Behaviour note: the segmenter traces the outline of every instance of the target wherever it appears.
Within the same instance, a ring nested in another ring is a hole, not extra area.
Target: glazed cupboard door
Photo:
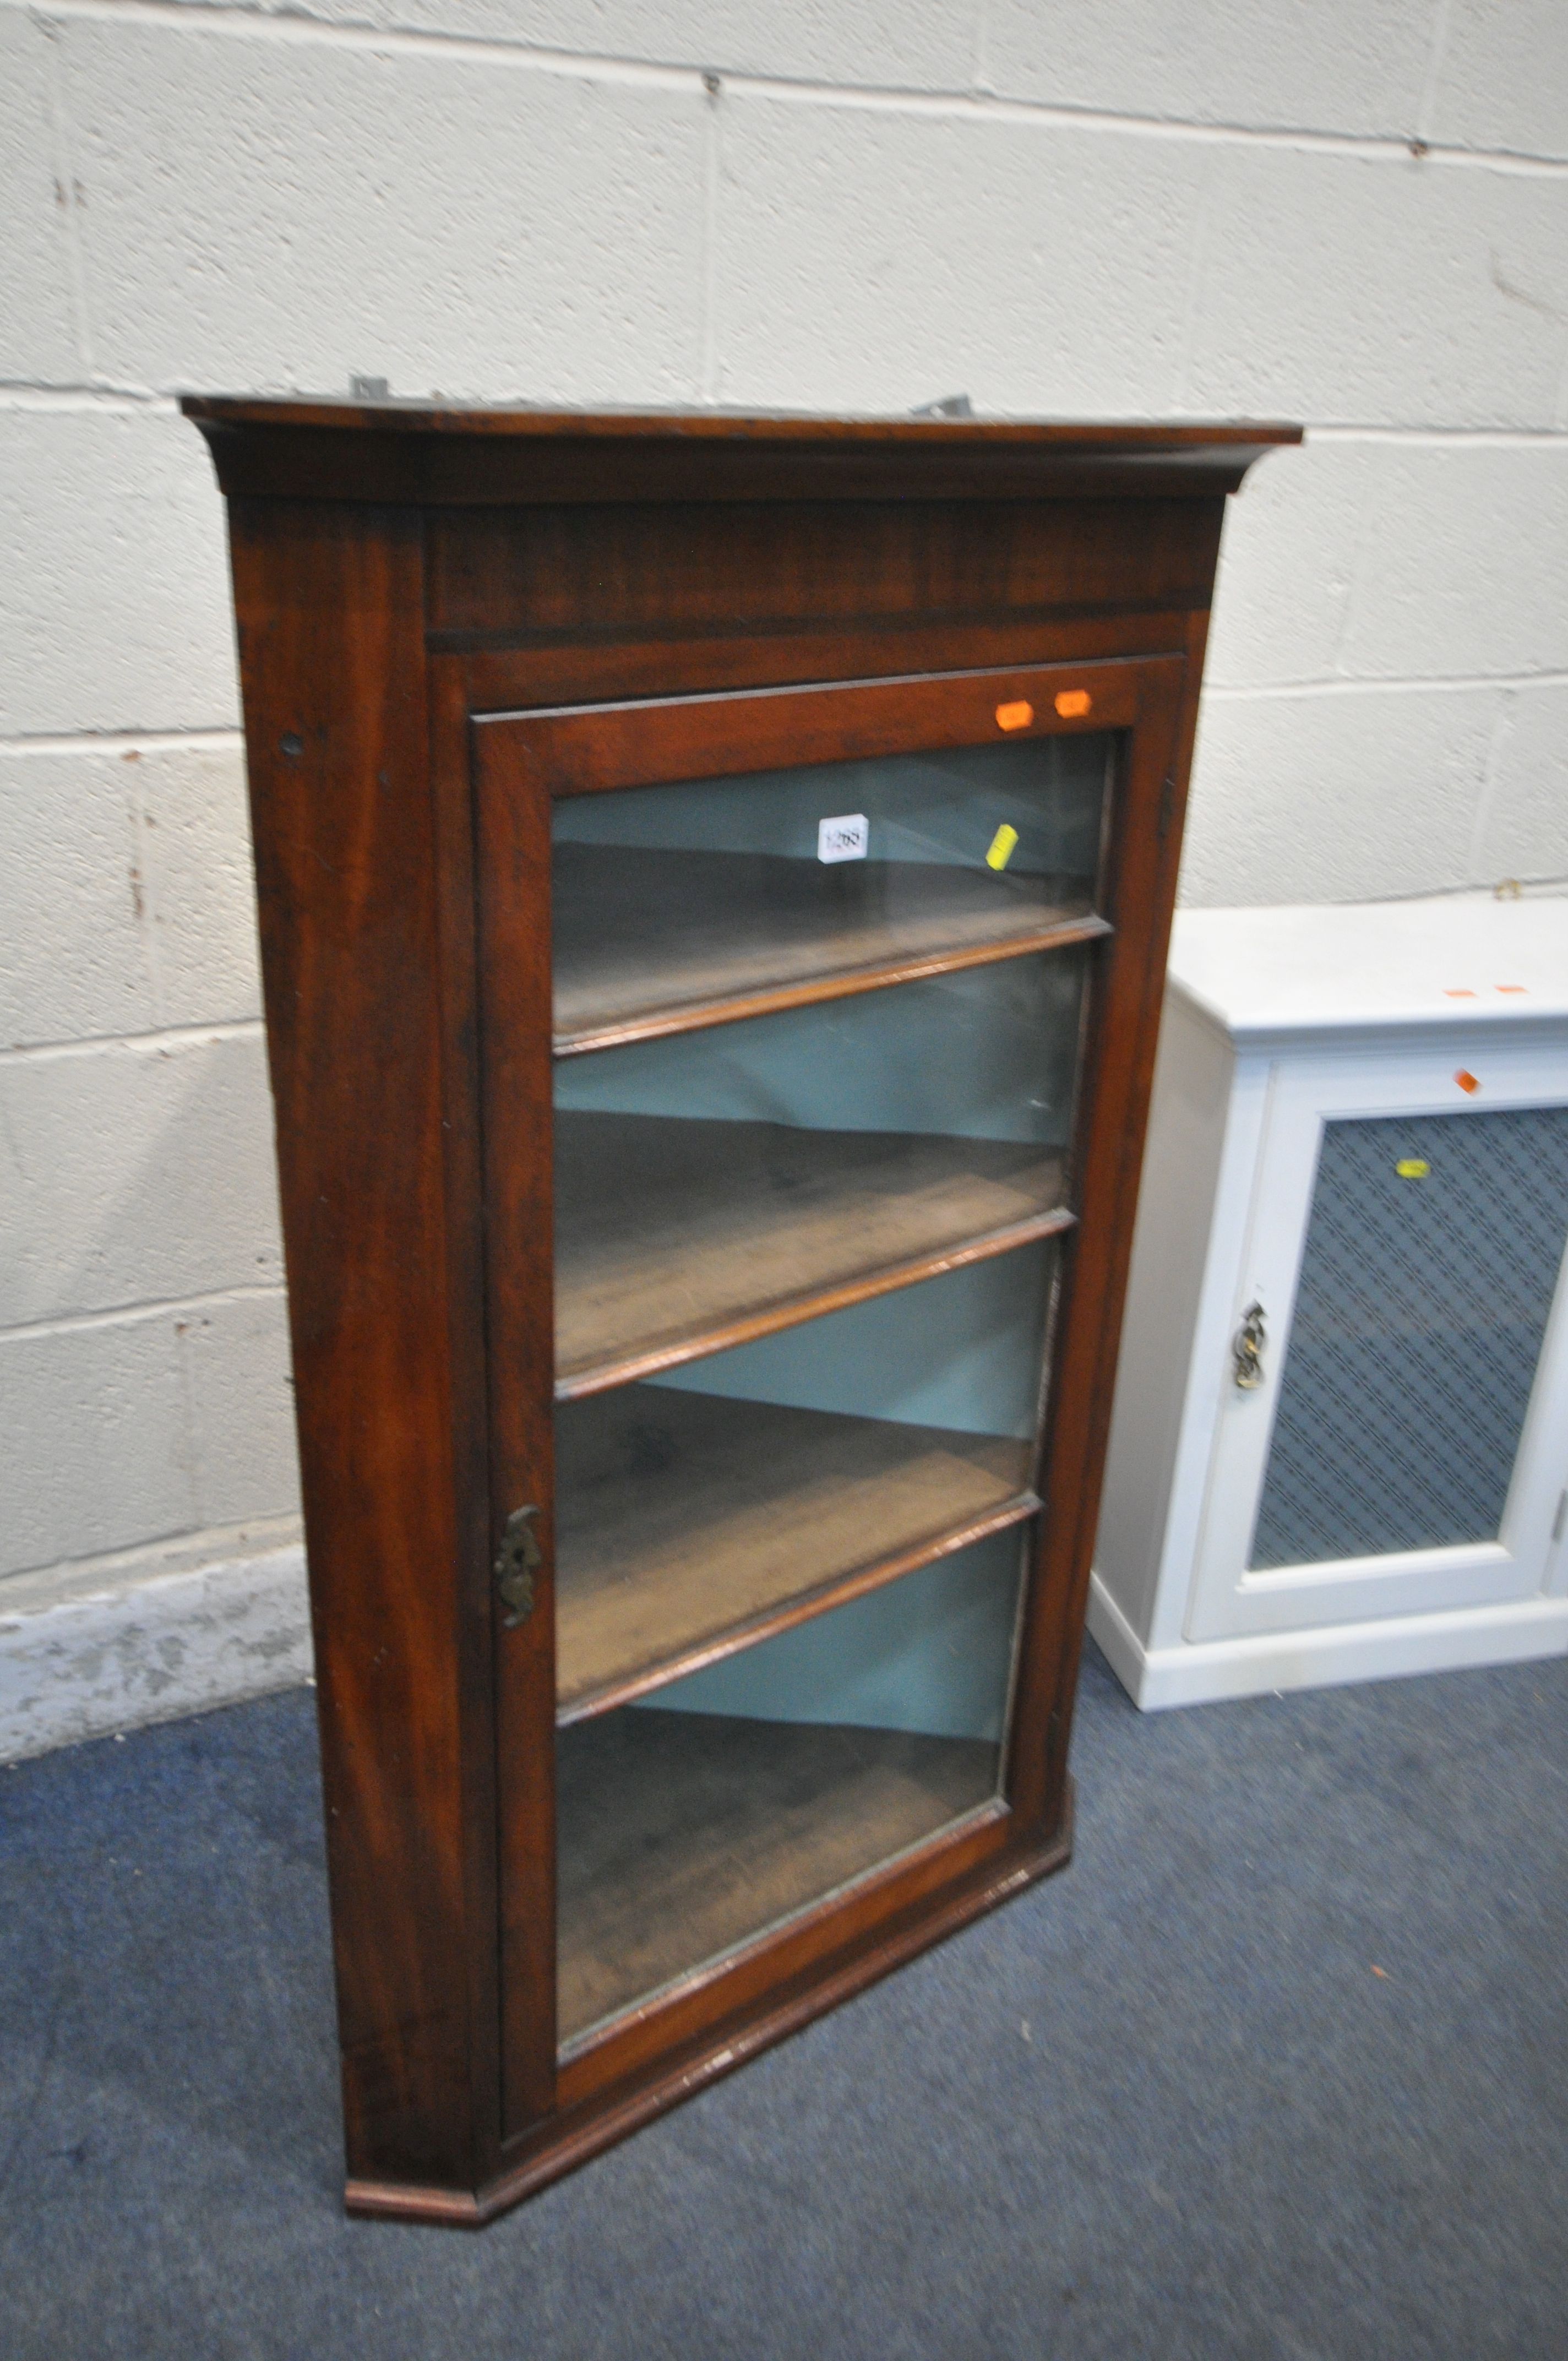
[[[1147,1001],[1148,939],[1184,666],[1169,658],[685,697],[488,718],[476,723],[493,1519],[500,1574],[497,1640],[504,2127],[508,2136],[726,2021],[959,1877],[1050,1834],[1064,1805],[1053,1718],[1071,1679],[1050,1568],[1071,1564],[1091,1402],[1052,1419],[1062,1362],[1076,1351],[1090,1375],[1113,1257],[1133,1039]]]

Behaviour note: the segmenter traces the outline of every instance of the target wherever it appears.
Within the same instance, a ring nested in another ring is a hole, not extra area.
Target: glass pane
[[[563,1709],[581,1708],[724,1633],[848,1576],[924,1553],[1027,1499],[1054,1241],[1042,1241],[690,1364],[659,1378],[560,1406],[557,1411],[557,1686]]]
[[[1091,911],[1097,873],[1112,736],[1051,737],[564,798],[554,808],[554,911],[556,1034],[573,1042],[658,1010],[698,1006],[785,984],[1038,935]]]
[[[1331,1122],[1326,1126],[1251,1564],[1257,1569],[1484,1541],[1497,1537],[1568,1231],[1568,1108]]]
[[[740,1316],[809,1299],[814,1291],[896,1268],[1060,1211],[1073,1101],[1087,951],[1075,949],[1017,958],[850,997],[556,1062],[557,1375],[568,1384],[679,1345]]]
[[[563,2042],[837,1890],[989,1801],[998,1789],[1021,1567],[1020,1534],[1007,1531],[658,1692],[655,1697],[561,1730],[558,1737],[559,2014]]]

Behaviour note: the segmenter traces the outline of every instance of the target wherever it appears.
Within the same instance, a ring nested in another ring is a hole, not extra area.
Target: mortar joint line
[[[287,1300],[282,1277],[273,1282],[240,1283],[192,1295],[138,1300],[90,1312],[64,1312],[0,1328],[0,1347],[41,1340],[52,1336],[88,1333],[157,1320],[197,1317],[209,1309],[236,1302]]]
[[[974,0],[974,17],[971,39],[970,88],[975,96],[991,95],[989,56],[990,30],[990,0]]]
[[[1512,725],[1518,691],[1510,688],[1503,691],[1489,730],[1480,785],[1475,803],[1467,859],[1467,874],[1476,885],[1489,882],[1482,873],[1482,854],[1496,803],[1502,752]]]
[[[95,373],[87,290],[87,273],[80,218],[79,192],[60,42],[56,29],[47,16],[36,16],[32,18],[47,49],[55,201],[62,215],[71,289],[77,357],[82,371],[90,379]]]
[[[434,29],[344,24],[297,14],[214,5],[214,0],[49,0],[38,21],[60,25],[71,20],[144,21],[184,32],[207,31],[244,38],[450,56],[582,79],[700,93],[711,67],[562,49]],[[719,71],[732,93],[762,100],[860,110],[1034,121],[1166,138],[1369,155],[1409,162],[1409,139],[1396,133],[1356,133],[1299,126],[1261,126],[1146,115],[956,89],[826,82],[809,78]],[[1432,145],[1425,150],[1424,161],[1552,176],[1568,175],[1568,159],[1515,150]],[[27,0],[0,0],[6,6],[25,5]]]
[[[298,1511],[268,1511],[244,1521],[205,1524],[161,1534],[113,1550],[82,1554],[10,1569],[0,1576],[0,1633],[14,1639],[22,1622],[63,1605],[73,1606],[91,1595],[84,1586],[100,1581],[105,1589],[121,1583],[128,1589],[148,1583],[206,1576],[217,1568],[249,1567],[257,1561],[302,1554],[302,1521]],[[51,1583],[58,1584],[64,1598],[30,1596]],[[28,1592],[20,1601],[6,1597],[9,1585]]]
[[[716,406],[718,399],[718,326],[717,323],[718,213],[722,167],[722,128],[723,82],[718,73],[704,76],[705,102],[703,126],[703,231],[701,299],[700,401],[707,406]]]
[[[244,730],[236,727],[203,729],[22,733],[0,736],[0,755],[25,756],[91,755],[126,759],[133,755],[170,752],[243,752]]]
[[[1417,106],[1415,127],[1416,137],[1423,152],[1430,152],[1430,136],[1440,79],[1445,63],[1452,13],[1452,0],[1436,0],[1425,71]]]
[[[264,1038],[264,1020],[259,1016],[162,1027],[141,1032],[126,1032],[10,1045],[0,1049],[0,1069],[128,1052],[144,1056],[175,1053],[181,1049],[238,1039]]]
[[[1544,669],[1539,672],[1484,675],[1321,675],[1310,678],[1255,683],[1205,682],[1202,692],[1205,701],[1249,701],[1274,698],[1391,693],[1409,696],[1425,693],[1490,692],[1513,694],[1529,689],[1554,689],[1568,686],[1568,669]]]

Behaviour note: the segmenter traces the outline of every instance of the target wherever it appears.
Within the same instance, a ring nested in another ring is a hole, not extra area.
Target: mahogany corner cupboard
[[[1289,426],[1110,427],[539,412],[191,398],[228,499],[317,1661],[351,2208],[465,2224],[487,2219],[1067,1860],[1069,1730],[1210,598],[1225,496]]]

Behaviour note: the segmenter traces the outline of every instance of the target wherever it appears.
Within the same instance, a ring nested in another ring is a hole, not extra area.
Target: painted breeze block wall
[[[285,1330],[220,502],[199,437],[174,412],[178,390],[345,390],[351,371],[467,401],[802,407],[896,412],[963,390],[983,414],[1304,419],[1309,441],[1255,470],[1228,522],[1190,830],[1186,899],[1209,904],[1357,900],[1568,877],[1568,16],[1557,0],[845,0],[769,7],[662,0],[319,0],[286,10],[126,0],[0,1],[0,1755],[302,1676],[307,1669]]]

